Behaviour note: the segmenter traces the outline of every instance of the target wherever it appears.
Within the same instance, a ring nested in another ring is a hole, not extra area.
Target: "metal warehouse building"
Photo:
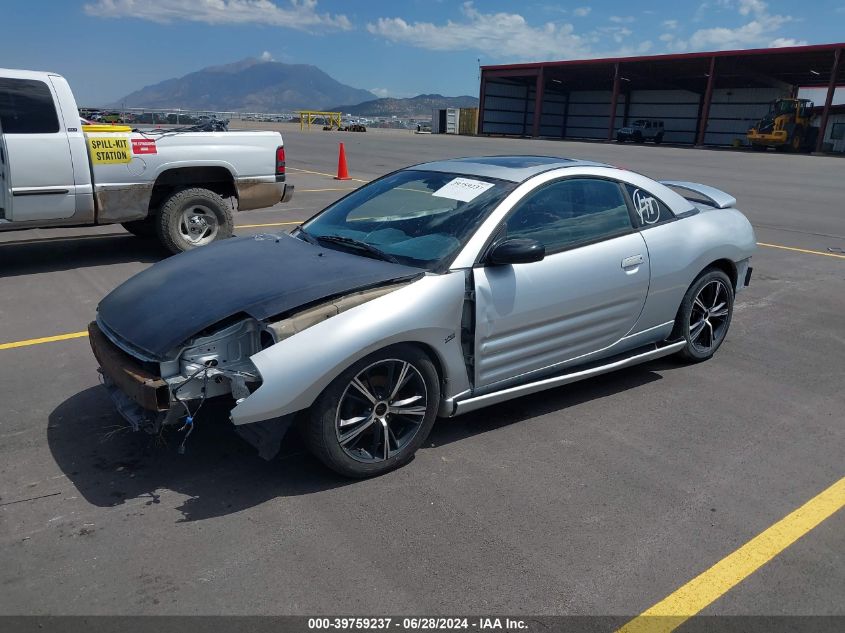
[[[481,67],[479,133],[554,138],[612,139],[617,128],[639,118],[664,120],[666,142],[702,145],[729,145],[745,137],[746,131],[768,111],[770,103],[777,98],[796,96],[799,88],[826,88],[826,102],[822,106],[820,128],[826,130],[834,91],[837,85],[845,84],[845,43],[808,46],[586,60],[557,61]],[[816,151],[820,151],[826,134],[818,134]]]

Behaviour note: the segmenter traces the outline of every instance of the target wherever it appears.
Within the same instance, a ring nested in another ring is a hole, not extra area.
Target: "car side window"
[[[547,253],[558,251],[580,244],[597,241],[629,232],[632,227],[627,205],[618,183],[612,181],[592,178],[573,178],[557,181],[543,186],[527,195],[516,207],[506,223],[507,238],[530,238],[544,244]]]
[[[669,207],[650,193],[642,189],[630,184],[626,184],[625,187],[633,203],[636,220],[639,228],[643,228],[668,221],[675,217]]]
[[[0,78],[0,122],[5,134],[22,134],[55,133],[59,131],[59,122],[52,95],[46,83],[40,81],[9,78]]]

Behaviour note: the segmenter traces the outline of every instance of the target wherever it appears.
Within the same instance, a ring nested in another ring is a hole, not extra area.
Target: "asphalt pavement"
[[[186,455],[177,455],[175,438],[164,444],[126,431],[98,380],[95,360],[83,336],[4,349],[1,344],[83,331],[108,290],[165,256],[159,247],[115,228],[35,230],[0,235],[0,614],[551,614],[635,616],[661,600],[845,476],[845,260],[844,161],[836,158],[667,147],[425,135],[394,131],[357,133],[301,132],[288,124],[284,129],[290,180],[298,189],[290,204],[237,214],[238,234],[287,230],[362,183],[400,167],[426,160],[480,154],[545,154],[601,160],[661,179],[700,181],[730,192],[755,226],[759,242],[751,287],[739,295],[729,337],[712,361],[690,366],[662,360],[440,422],[414,460],[406,467],[371,481],[348,481],[332,474],[309,455],[293,433],[285,440],[281,457],[267,464],[222,422],[208,418],[193,436]],[[840,510],[725,592],[702,613],[756,615],[845,615],[845,511]],[[353,181],[334,181],[339,140],[344,142]],[[195,293],[215,293],[214,279],[196,279]]]

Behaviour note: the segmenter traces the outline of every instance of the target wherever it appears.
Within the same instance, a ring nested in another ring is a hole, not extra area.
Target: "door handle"
[[[639,265],[644,263],[644,258],[641,254],[637,254],[639,255],[630,256],[623,259],[621,263],[621,268],[627,268]]]

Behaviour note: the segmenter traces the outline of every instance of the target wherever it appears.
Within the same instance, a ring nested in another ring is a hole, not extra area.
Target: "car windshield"
[[[487,215],[517,184],[492,178],[410,169],[396,172],[363,187],[337,202],[303,225],[305,233],[302,237],[332,248],[339,248],[433,271],[450,262]]]

